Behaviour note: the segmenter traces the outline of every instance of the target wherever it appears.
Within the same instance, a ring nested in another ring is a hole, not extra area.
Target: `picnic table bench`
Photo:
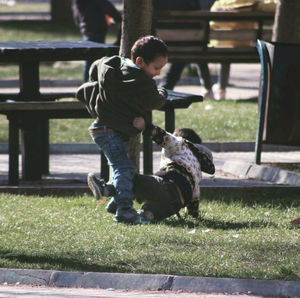
[[[272,35],[272,26],[274,18],[274,13],[254,11],[248,12],[241,11],[237,12],[214,12],[194,10],[178,11],[161,10],[154,12],[153,25],[154,34],[165,41],[168,46],[169,52],[169,61],[174,62],[197,63],[205,62],[210,63],[220,63],[224,62],[235,63],[255,63],[259,62],[259,56],[256,47],[256,43],[257,39],[270,40]],[[212,21],[225,24],[229,22],[237,22],[242,25],[248,22],[253,22],[254,26],[250,28],[239,28],[243,26],[236,26],[230,29],[226,28],[210,26]],[[209,42],[213,40],[224,42],[228,41],[226,45],[213,46],[209,46]]]

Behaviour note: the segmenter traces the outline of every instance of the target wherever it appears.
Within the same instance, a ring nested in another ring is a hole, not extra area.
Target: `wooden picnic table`
[[[73,95],[69,92],[62,92],[40,93],[40,83],[39,66],[41,62],[56,61],[68,61],[94,59],[98,59],[104,56],[111,56],[118,53],[119,49],[117,46],[80,40],[44,40],[42,41],[10,41],[0,42],[0,63],[8,64],[13,63],[19,65],[19,92],[15,93],[4,93],[0,94],[0,101],[12,100],[25,102],[32,101],[53,101],[56,99]],[[49,124],[48,118],[39,117],[35,112],[34,117],[38,116],[36,119],[27,117],[23,117],[18,123],[22,131],[22,144],[21,148],[22,156],[22,174],[24,180],[36,180],[41,178],[41,174],[47,174],[49,171]],[[9,114],[8,117],[16,117]],[[10,122],[15,124],[15,120]],[[38,153],[36,148],[40,148]]]

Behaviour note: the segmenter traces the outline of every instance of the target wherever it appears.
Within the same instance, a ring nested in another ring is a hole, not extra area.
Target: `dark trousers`
[[[83,39],[86,41],[98,42],[99,43],[104,43],[105,41],[106,32],[102,32],[100,33],[96,33],[88,35],[83,35]],[[90,59],[84,62],[83,71],[83,78],[85,82],[88,82],[89,80],[89,71],[91,64],[95,61]]]
[[[230,63],[222,63],[220,68],[219,75],[219,81],[220,89],[226,89],[227,85],[228,86],[230,71]]]
[[[169,65],[169,67],[163,79],[162,78],[163,82],[161,85],[167,89],[173,89],[180,78],[184,68],[186,65],[186,63],[178,62]],[[212,81],[211,77],[207,63],[201,63],[197,64],[197,70],[199,78],[202,77],[204,83],[204,87],[209,91],[212,87]]]

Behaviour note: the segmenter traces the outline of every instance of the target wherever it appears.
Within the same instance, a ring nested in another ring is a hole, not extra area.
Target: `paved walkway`
[[[100,158],[99,154],[50,154],[50,171],[51,175],[44,177],[42,182],[22,182],[21,186],[33,187],[48,186],[52,188],[63,186],[65,188],[72,185],[72,189],[82,190],[87,190],[86,179],[87,173],[91,172],[98,173],[100,166]],[[245,187],[275,187],[284,186],[284,184],[280,184],[270,181],[262,181],[259,177],[256,179],[249,179],[238,177],[236,173],[224,172],[223,170],[225,163],[230,164],[236,161],[247,163],[252,163],[254,159],[254,152],[213,152],[216,171],[215,175],[204,174],[201,183],[201,187]],[[262,152],[262,162],[267,163],[273,163],[279,161],[283,163],[300,163],[300,151],[291,151],[287,152]],[[0,154],[0,190],[7,189],[6,184],[8,177],[8,154]],[[153,158],[153,164],[154,172],[159,169],[160,151],[154,151]],[[142,153],[140,160],[141,174],[142,172]],[[18,164],[21,164],[21,156]]]
[[[0,296],[5,298],[10,297],[16,297],[33,298],[40,297],[63,298],[85,298],[90,297],[113,298],[120,298],[124,297],[131,298],[217,298],[221,297],[238,298],[242,297],[247,298],[264,297],[260,296],[248,294],[237,294],[237,293],[233,295],[227,294],[214,293],[210,294],[206,293],[188,293],[180,291],[176,292],[170,291],[134,291],[126,290],[104,289],[93,289],[71,288],[60,288],[29,286],[14,286],[6,286],[0,285]]]

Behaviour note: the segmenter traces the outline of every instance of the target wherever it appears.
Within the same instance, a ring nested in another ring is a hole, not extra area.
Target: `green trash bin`
[[[255,150],[255,160],[256,164],[260,164],[261,160],[261,151],[263,143],[267,144],[297,146],[300,146],[300,44],[292,44],[272,42],[266,42],[258,39],[257,47],[261,63],[261,77],[259,95],[259,102],[258,125]]]

